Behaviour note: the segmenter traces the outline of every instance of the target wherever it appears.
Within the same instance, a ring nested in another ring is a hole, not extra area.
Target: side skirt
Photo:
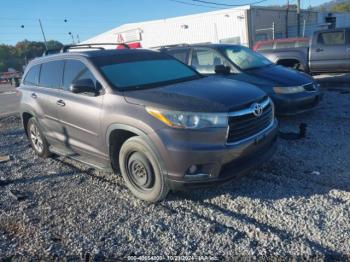
[[[103,159],[99,159],[95,160],[89,157],[82,156],[82,155],[59,148],[52,146],[49,147],[50,152],[61,156],[66,157],[79,162],[87,165],[93,168],[98,169],[105,172],[109,172],[113,173],[113,171],[110,163]]]

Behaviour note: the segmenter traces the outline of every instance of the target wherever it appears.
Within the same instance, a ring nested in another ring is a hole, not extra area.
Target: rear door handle
[[[34,93],[33,94],[32,92],[31,97],[35,99],[37,98],[37,95]]]
[[[65,102],[64,101],[60,99],[60,101],[59,99],[56,103],[57,105],[62,107],[65,106]]]
[[[316,52],[322,52],[324,50],[322,48],[318,48],[317,47]]]

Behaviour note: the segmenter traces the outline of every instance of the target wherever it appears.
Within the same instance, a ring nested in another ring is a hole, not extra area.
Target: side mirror
[[[228,66],[220,65],[216,65],[215,68],[215,73],[217,74],[221,74],[225,75],[230,74],[231,68]]]
[[[80,79],[82,80],[78,80],[71,84],[70,89],[71,92],[74,93],[78,94],[79,93],[92,93],[96,94],[96,90],[94,82],[90,79]]]

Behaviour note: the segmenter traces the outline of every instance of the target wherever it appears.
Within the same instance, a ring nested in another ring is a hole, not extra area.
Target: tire
[[[50,156],[49,146],[46,140],[41,131],[37,122],[34,118],[30,118],[28,122],[27,128],[27,132],[29,140],[33,149],[37,155],[43,158],[46,158]]]
[[[151,148],[142,138],[135,136],[125,141],[120,150],[119,157],[119,164],[121,173],[128,188],[137,198],[150,202],[157,202],[163,200],[167,195],[169,191],[169,187],[163,175],[157,156]]]

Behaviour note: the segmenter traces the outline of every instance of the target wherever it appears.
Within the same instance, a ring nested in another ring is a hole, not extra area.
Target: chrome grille
[[[251,108],[248,108],[240,111],[229,113],[229,127],[227,141],[229,143],[233,143],[253,136],[269,126],[273,120],[273,109],[269,97],[262,102],[260,103],[263,108],[263,113],[259,116],[255,116]]]

